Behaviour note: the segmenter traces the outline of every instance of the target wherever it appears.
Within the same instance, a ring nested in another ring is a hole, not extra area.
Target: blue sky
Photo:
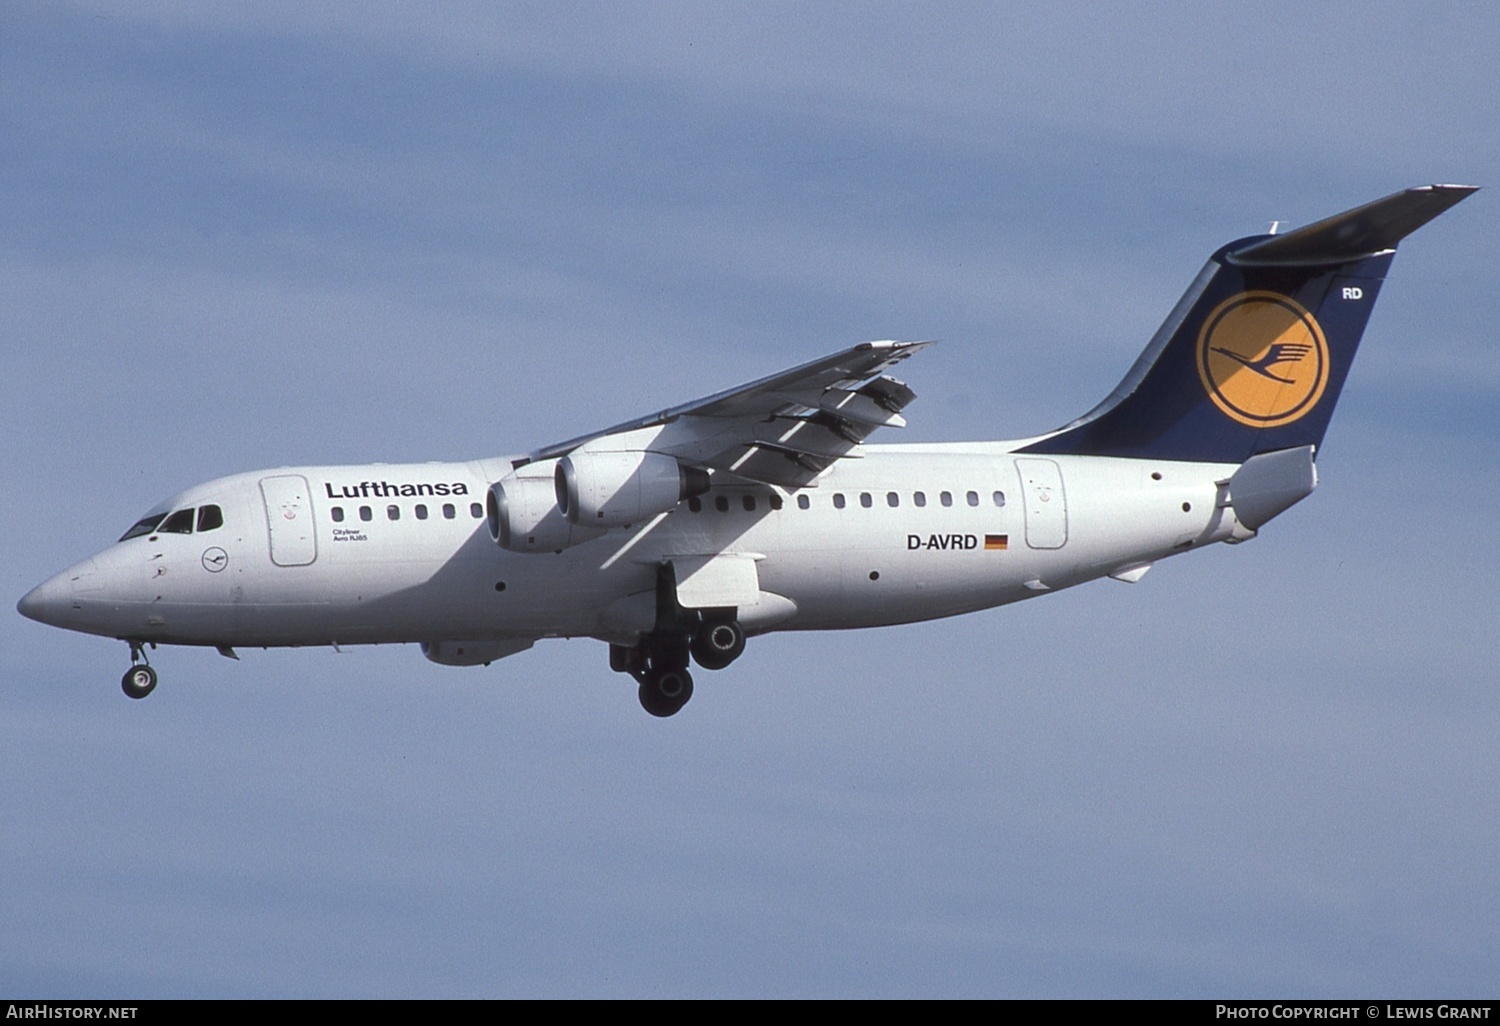
[[[647,718],[597,642],[550,642],[484,670],[437,668],[412,648],[156,654],[164,684],[146,703],[119,694],[125,646],[0,617],[0,993],[18,996],[1494,996],[1500,940],[1496,541],[1487,514],[1500,506],[1495,201],[1487,188],[1404,243],[1326,441],[1319,491],[1252,541],[1163,563],[1135,587],[1107,581],[996,612],[884,631],[760,638],[672,721]],[[1499,16],[1486,5],[1250,4],[1211,14],[1194,5],[450,5],[443,8],[162,4],[9,6],[0,19],[0,405],[7,445],[3,578],[12,597],[108,542],[164,495],[224,473],[289,464],[469,458],[524,450],[720,389],[868,338],[942,338],[902,371],[918,394],[904,438],[924,440],[1025,436],[1066,422],[1112,389],[1210,251],[1275,219],[1301,224],[1416,183],[1500,181]]]

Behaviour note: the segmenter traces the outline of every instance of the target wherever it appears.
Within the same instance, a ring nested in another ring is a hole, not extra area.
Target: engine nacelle
[[[646,451],[591,451],[584,447],[558,460],[554,481],[556,504],[566,519],[573,524],[597,527],[617,527],[639,523],[652,516],[672,510],[684,499],[708,491],[709,477],[706,470],[682,465],[674,457]]]
[[[486,500],[488,526],[493,540],[507,550],[532,553],[553,552],[596,538],[605,533],[603,528],[575,525],[566,520],[557,506],[553,476],[553,465],[549,462],[539,465],[529,465],[491,485]]]

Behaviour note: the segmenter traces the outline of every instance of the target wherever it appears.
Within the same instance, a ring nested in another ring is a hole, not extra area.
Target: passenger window
[[[914,492],[913,499],[914,505],[919,508],[925,507],[926,503],[925,493],[921,491]]]
[[[745,511],[752,512],[756,509],[756,501],[753,495],[746,494],[742,498],[742,505]]]
[[[476,502],[470,504],[470,510],[472,518],[477,519],[482,519],[484,516],[484,510],[482,505]]]
[[[152,533],[165,517],[166,513],[157,513],[141,519],[128,530],[119,540],[122,541]]]
[[[443,515],[445,519],[453,520],[456,516],[456,510],[454,504],[448,503],[443,505]]]
[[[700,497],[694,496],[689,498],[688,503],[688,507],[691,512],[697,513],[702,511],[702,503]]]
[[[846,505],[846,501],[844,495],[841,493],[835,493],[832,498],[833,504],[836,509],[844,509]]]
[[[331,519],[336,523],[342,523],[345,518],[344,510],[340,506],[331,507]]]
[[[215,504],[210,504],[199,508],[197,523],[197,532],[213,531],[223,525],[223,517],[221,507]]]
[[[953,504],[953,498],[951,493],[947,491],[942,491],[940,494],[940,502],[943,507],[951,507]]]
[[[1006,502],[1004,493],[1001,491],[995,491],[992,496],[993,502],[996,507],[1004,507]]]
[[[191,534],[193,530],[194,510],[186,509],[173,513],[164,521],[159,529],[161,533]]]
[[[873,504],[872,496],[868,493],[861,493],[860,498],[860,503],[863,508],[871,508]]]
[[[810,500],[808,496],[804,494],[799,494],[797,497],[797,504],[799,509],[806,510],[810,508]]]
[[[387,511],[388,519],[392,521],[397,521],[400,517],[400,510],[398,506],[394,505],[389,505]]]
[[[365,522],[371,521],[373,516],[371,507],[367,506],[360,506],[359,511],[360,519]]]
[[[966,495],[966,500],[969,506],[976,507],[979,505],[979,497],[976,491],[969,490]]]
[[[783,500],[781,496],[773,492],[769,497],[768,501],[770,506],[773,511],[780,511],[783,507]]]
[[[892,508],[897,508],[899,505],[899,495],[895,492],[889,492],[887,496],[887,504]]]
[[[417,519],[422,520],[428,519],[428,509],[425,504],[417,504],[414,509],[414,512]]]
[[[715,498],[715,506],[718,511],[722,513],[728,512],[729,508],[729,502],[727,496],[720,495]]]

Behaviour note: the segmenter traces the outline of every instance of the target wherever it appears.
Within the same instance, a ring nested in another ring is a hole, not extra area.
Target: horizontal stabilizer
[[[1231,263],[1242,265],[1315,265],[1341,263],[1395,248],[1400,241],[1475,191],[1475,187],[1456,185],[1430,185],[1407,189],[1285,234],[1262,240],[1227,255]]]

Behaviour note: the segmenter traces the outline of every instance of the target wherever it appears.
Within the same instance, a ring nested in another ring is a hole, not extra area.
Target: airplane
[[[123,692],[144,699],[159,681],[146,653],[160,644],[209,646],[234,659],[237,647],[418,643],[427,659],[449,666],[487,665],[551,637],[589,637],[608,643],[610,669],[631,675],[645,711],[664,718],[681,710],[695,690],[689,665],[723,670],[744,652],[747,638],[775,631],[865,628],[931,620],[996,607],[1106,577],[1134,584],[1159,560],[1218,542],[1241,543],[1316,488],[1316,454],[1398,242],[1476,190],[1466,185],[1428,185],[1405,190],[1287,233],[1246,236],[1215,251],[1117,388],[1088,413],[1051,432],[1019,440],[944,444],[866,444],[877,428],[900,428],[915,391],[886,372],[931,344],[925,341],[870,341],[741,386],[523,454],[463,462],[290,467],[233,475],[190,488],[152,508],[114,544],[37,586],[18,602],[19,613],[46,624],[126,641],[131,654]]]

